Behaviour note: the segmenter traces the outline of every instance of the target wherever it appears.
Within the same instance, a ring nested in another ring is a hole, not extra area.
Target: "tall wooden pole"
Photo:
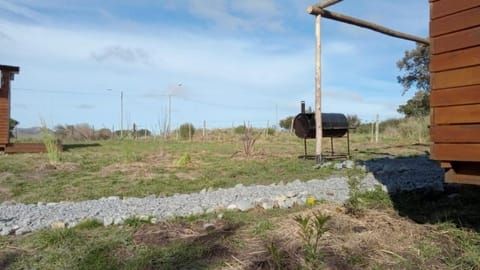
[[[321,16],[317,15],[315,18],[315,31],[316,41],[315,64],[315,111],[316,133],[316,163],[318,164],[322,162],[322,139],[323,135],[322,133],[321,96]]]

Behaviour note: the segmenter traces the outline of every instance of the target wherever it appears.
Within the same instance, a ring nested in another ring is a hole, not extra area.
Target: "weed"
[[[273,225],[270,220],[266,219],[261,219],[256,222],[254,230],[254,234],[263,236],[264,235],[265,235],[267,231],[269,231],[273,229]]]
[[[67,228],[63,229],[46,229],[40,232],[37,236],[38,242],[42,248],[50,247],[51,248],[58,248],[65,245],[73,245],[79,241],[79,235],[71,228]]]
[[[393,205],[392,201],[389,194],[383,190],[381,185],[375,185],[375,186],[374,190],[370,190],[365,192],[360,193],[358,196],[365,206],[365,207],[372,208],[383,208],[392,207]]]
[[[270,260],[273,265],[272,264],[272,269],[284,269],[285,260],[287,259],[286,256],[278,246],[273,242],[272,241],[268,247],[268,251],[270,256]]]
[[[126,138],[122,144],[123,161],[126,162],[134,162],[139,161],[142,159],[141,158],[136,152],[136,145],[134,141],[130,139]]]
[[[132,227],[137,228],[145,224],[150,224],[152,219],[152,217],[132,217],[125,219],[124,224],[125,224]]]
[[[175,162],[177,166],[182,167],[184,167],[188,165],[192,162],[191,157],[189,153],[185,153]]]
[[[296,216],[295,220],[300,229],[299,233],[304,245],[305,259],[306,263],[313,268],[322,266],[323,255],[320,249],[320,240],[322,236],[327,230],[325,226],[326,222],[330,220],[331,216],[325,215],[319,212],[318,212],[311,216],[304,217],[300,216]]]
[[[52,132],[48,128],[45,122],[42,119],[42,129],[41,127],[42,135],[42,139],[47,151],[47,157],[49,161],[49,163],[53,165],[59,162],[60,162],[60,149],[59,149],[57,140]]]
[[[361,194],[359,185],[359,181],[357,177],[349,177],[348,183],[349,189],[349,197],[344,204],[347,213],[352,215],[357,216],[361,215],[363,211],[362,204]]]
[[[87,219],[82,221],[74,227],[76,228],[74,229],[81,230],[88,230],[100,227],[104,226],[103,225],[103,223],[102,223],[96,219]]]
[[[245,128],[245,132],[243,136],[241,138],[243,145],[243,149],[245,156],[249,157],[253,155],[254,150],[254,146],[256,142],[259,137],[259,135],[255,135],[253,129],[251,128]]]

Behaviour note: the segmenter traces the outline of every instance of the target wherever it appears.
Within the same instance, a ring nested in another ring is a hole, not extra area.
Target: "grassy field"
[[[229,211],[180,219],[154,224],[135,219],[128,220],[124,225],[104,227],[96,221],[86,220],[75,228],[61,229],[48,229],[22,236],[0,237],[0,269],[320,269],[324,268],[335,269],[480,269],[480,191],[476,188],[456,188],[448,193],[421,191],[390,195],[378,190],[357,195],[345,206],[319,202],[314,205],[289,209],[268,211],[257,209],[245,213]],[[247,155],[240,135],[217,133],[206,140],[197,137],[192,141],[149,139],[129,139],[65,144],[65,151],[60,154],[60,163],[51,164],[45,154],[0,155],[0,201],[34,202],[41,201],[76,201],[114,195],[127,196],[165,195],[196,191],[211,187],[229,187],[239,184],[267,184],[281,181],[306,180],[346,174],[346,172],[329,168],[314,169],[314,161],[299,159],[303,152],[303,141],[287,134],[259,137],[252,152]],[[384,138],[376,145],[367,136],[353,134],[352,139],[352,155],[355,160],[389,156],[424,155],[429,146],[412,141]],[[345,151],[344,140],[338,140],[334,148],[341,152]],[[309,154],[314,150],[314,141],[308,141]],[[326,150],[330,140],[325,140]],[[325,217],[326,223],[319,222]]]
[[[111,195],[126,196],[166,195],[197,191],[207,188],[231,187],[239,183],[246,185],[253,184],[268,184],[281,181],[308,180],[315,178],[325,178],[341,171],[334,172],[329,168],[315,169],[313,160],[304,160],[297,157],[303,154],[303,141],[287,134],[260,137],[255,144],[253,153],[247,156],[240,136],[226,135],[207,141],[197,140],[189,141],[142,139],[135,140],[129,139],[65,144],[65,151],[60,154],[61,162],[54,164],[50,164],[46,154],[0,155],[0,201],[11,200],[28,203],[43,201],[74,201],[98,198]],[[429,147],[423,145],[418,145],[406,142],[394,146],[388,138],[379,144],[370,143],[365,136],[359,135],[352,138],[352,155],[354,159],[366,159],[374,157],[423,154]],[[335,151],[346,152],[345,139],[336,139]],[[314,141],[309,139],[308,144],[309,154],[314,154]],[[330,142],[326,138],[324,144],[329,148]]]

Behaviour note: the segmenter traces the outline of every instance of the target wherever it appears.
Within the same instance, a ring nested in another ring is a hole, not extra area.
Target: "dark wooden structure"
[[[440,161],[441,166],[446,170],[445,178],[446,182],[474,184],[480,184],[480,0],[430,0],[430,42],[431,102],[431,158]]]
[[[15,74],[18,74],[19,70],[19,67],[14,66],[0,65],[1,76],[0,99],[0,151],[4,151],[9,143],[9,131],[10,109],[11,104],[10,99],[10,84],[13,79]]]

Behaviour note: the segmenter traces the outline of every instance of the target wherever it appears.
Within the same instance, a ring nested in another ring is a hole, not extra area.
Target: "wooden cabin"
[[[446,182],[473,184],[480,184],[480,0],[430,0],[430,35],[431,109],[431,157],[439,162],[446,172],[445,177]]]
[[[7,146],[9,143],[9,131],[10,109],[11,104],[10,99],[10,83],[14,78],[14,74],[17,74],[19,71],[19,67],[3,65],[0,65],[1,76],[0,99],[0,151],[5,151]]]

